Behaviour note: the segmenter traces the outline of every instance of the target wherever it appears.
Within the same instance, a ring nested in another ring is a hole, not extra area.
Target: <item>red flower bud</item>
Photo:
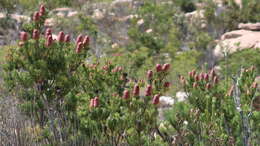
[[[205,81],[209,81],[209,75],[206,73],[204,73],[203,78]]]
[[[42,3],[42,5],[40,5],[40,9],[39,11],[43,16],[45,12],[45,7]]]
[[[105,71],[109,70],[108,69],[108,65],[106,65],[101,68]]]
[[[83,41],[83,37],[80,33],[80,36],[79,34],[76,40],[76,44],[78,44],[78,43]]]
[[[97,97],[95,97],[93,102],[93,106],[96,107],[99,105],[99,98]]]
[[[141,79],[141,80],[138,81],[143,84],[145,81]]]
[[[192,73],[193,72],[190,72],[188,73],[190,78],[193,78],[194,77]]]
[[[204,78],[204,73],[200,73],[199,75],[199,79],[201,82]]]
[[[65,36],[63,31],[61,31],[60,33],[59,31],[58,39],[57,37],[58,42],[64,42],[64,38]]]
[[[211,84],[209,83],[206,84],[206,88],[207,90],[211,89]]]
[[[38,40],[40,38],[40,34],[38,30],[36,29],[34,29],[33,32],[32,38],[36,40]]]
[[[39,17],[41,17],[45,14],[43,12],[39,12]]]
[[[138,85],[137,83],[134,87],[133,92],[134,97],[135,96],[139,96],[140,90],[140,89]]]
[[[117,68],[118,72],[120,72],[124,69],[120,66],[118,67]]]
[[[45,32],[45,38],[48,38],[49,35],[52,35],[52,30],[49,28],[47,28]]]
[[[89,45],[89,40],[91,39],[87,36],[85,36],[83,40],[83,45],[85,46]]]
[[[148,70],[147,73],[147,78],[150,79],[151,79],[153,75],[153,71],[152,70]]]
[[[198,85],[195,81],[193,84],[193,88],[197,88]]]
[[[162,68],[163,71],[165,72],[169,70],[170,66],[170,64],[166,63],[168,64],[164,64]]]
[[[27,32],[20,32],[20,40],[23,41],[27,41],[28,40],[28,36]]]
[[[152,102],[152,104],[157,105],[159,103],[160,99],[160,95],[159,94],[155,94],[157,95],[154,95]]]
[[[66,34],[65,37],[64,41],[67,43],[70,42],[70,35]]]
[[[45,45],[47,47],[51,46],[51,45],[53,41],[52,36],[50,34],[47,38],[47,42],[46,40]]]
[[[163,86],[166,88],[169,88],[170,86],[170,82],[165,82]]]
[[[94,99],[91,99],[90,102],[89,107],[92,107],[90,108],[94,107]]]
[[[200,77],[197,73],[195,76],[195,80],[196,82],[200,81]]]
[[[39,12],[35,12],[33,16],[33,21],[35,21],[35,22],[40,20],[40,16]]]
[[[123,96],[124,99],[128,99],[130,97],[130,93],[129,90],[126,89],[125,91],[124,89]]]
[[[156,67],[156,71],[158,72],[162,71],[162,67],[161,64],[157,64]]]
[[[76,53],[80,53],[83,46],[83,43],[81,42],[80,41],[77,45],[76,49]]]
[[[117,72],[117,68],[115,68],[111,70],[113,71],[111,72],[116,73]]]
[[[145,96],[151,96],[152,94],[152,85],[148,85],[145,91]]]

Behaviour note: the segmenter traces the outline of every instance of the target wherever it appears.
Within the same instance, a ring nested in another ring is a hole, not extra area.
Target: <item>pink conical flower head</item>
[[[64,41],[67,43],[70,42],[70,36],[71,35],[67,34],[66,33]]]
[[[59,31],[58,39],[57,37],[58,42],[64,42],[64,38],[65,36],[63,31],[61,31],[60,33]]]
[[[195,76],[195,81],[198,81],[196,82],[200,81],[200,77],[197,73]]]
[[[94,99],[91,99],[90,102],[89,107],[92,107],[90,108],[94,107]]]
[[[96,107],[100,106],[99,105],[99,98],[97,97],[95,97],[93,102],[93,106]]]
[[[38,11],[34,13],[33,17],[33,21],[37,22],[38,21],[40,20],[40,15]]]
[[[49,35],[52,35],[52,30],[49,28],[47,28],[45,32],[45,38],[48,38]]]
[[[162,71],[166,72],[167,71],[169,70],[170,66],[170,64],[168,63],[164,64],[162,67]]]
[[[148,70],[147,73],[147,77],[148,79],[152,79],[153,75],[153,71],[152,70]]]
[[[206,73],[204,73],[203,78],[205,81],[209,81],[209,75]]]
[[[80,41],[77,45],[76,49],[76,53],[80,53],[83,46],[83,43],[81,42]]]
[[[123,96],[124,99],[128,99],[130,97],[130,93],[129,90],[126,89],[125,91],[124,89]]]
[[[165,82],[163,86],[166,88],[169,88],[170,86],[170,82]]]
[[[32,38],[36,40],[37,40],[41,37],[40,36],[39,30],[35,29],[34,28]]]
[[[20,32],[20,40],[25,42],[26,41],[28,40],[28,36],[27,32]]]
[[[152,104],[156,105],[159,104],[160,100],[160,96],[161,95],[157,94],[155,95],[154,96],[152,102]]]
[[[145,96],[151,96],[152,94],[152,85],[148,85],[146,88],[145,92]]]
[[[83,45],[85,46],[89,45],[89,40],[90,40],[89,36],[85,36],[83,40]]]
[[[83,41],[83,37],[81,33],[80,36],[79,34],[76,40],[76,44],[78,44],[78,43]]]
[[[39,11],[43,16],[45,13],[45,7],[42,3],[42,5],[40,5]]]
[[[158,72],[162,71],[162,67],[161,64],[157,64],[156,67],[156,71]]]
[[[134,87],[133,92],[134,97],[135,96],[139,96],[140,90],[140,88],[137,83]]]
[[[48,47],[52,45],[53,40],[51,35],[50,34],[47,38],[46,43],[45,41],[45,46]]]

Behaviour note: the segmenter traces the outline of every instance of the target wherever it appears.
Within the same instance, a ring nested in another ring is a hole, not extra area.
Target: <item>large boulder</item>
[[[179,92],[176,93],[176,97],[175,98],[168,96],[162,96],[160,97],[160,101],[158,106],[159,108],[158,107],[159,114],[158,116],[159,120],[164,120],[164,112],[169,109],[173,106],[175,102],[180,102],[185,101],[188,97],[188,93],[179,91]]]
[[[228,32],[222,35],[220,40],[219,40],[217,45],[213,51],[213,55],[218,58],[220,58],[224,57],[224,52],[231,53],[233,53],[240,50],[248,48],[259,48],[260,46],[260,32],[256,31],[244,30],[236,30],[234,31]]]
[[[5,13],[1,13],[0,11],[0,19],[2,19],[6,17],[6,14]]]
[[[216,4],[223,4],[228,1],[225,0],[214,0],[212,1]],[[241,8],[242,8],[242,0],[234,0],[235,3]]]
[[[185,12],[185,16],[190,24],[198,24],[198,23],[200,24],[200,28],[204,29],[208,27],[205,16],[205,10],[201,9],[202,10],[196,10],[192,12],[186,13]]]
[[[75,10],[71,8],[64,7],[62,8],[57,8],[52,10],[51,13],[53,13],[53,14],[58,16],[59,17],[72,17],[78,14],[79,13]]]
[[[96,20],[100,20],[104,18],[105,16],[103,11],[99,9],[95,9],[93,13],[92,18]]]
[[[18,23],[29,22],[30,21],[30,17],[25,15],[16,14],[12,14],[10,15],[12,19],[16,20]]]
[[[256,31],[260,31],[260,22],[256,23],[240,23],[238,26],[239,29],[249,30]]]
[[[161,96],[160,98],[159,107],[163,108],[167,107],[171,107],[174,103],[174,99],[172,97],[168,96]]]
[[[133,0],[115,0],[112,2],[112,6],[128,6],[132,4]]]
[[[55,18],[49,18],[45,20],[44,25],[46,27],[53,27],[57,22]]]
[[[185,17],[189,19],[189,20],[200,19],[205,19],[205,10],[197,10],[192,12],[186,13],[185,12]]]

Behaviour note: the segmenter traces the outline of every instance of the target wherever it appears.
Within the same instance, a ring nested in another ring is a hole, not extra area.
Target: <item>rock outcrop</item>
[[[57,8],[52,10],[51,13],[52,13],[60,17],[72,17],[77,15],[79,13],[77,11],[71,8],[68,8],[65,7],[61,8]]]
[[[218,59],[223,57],[224,56],[224,52],[231,53],[233,53],[237,51],[249,48],[260,48],[260,31],[256,31],[256,30],[260,30],[260,23],[256,23],[254,24],[250,23],[244,24],[240,23],[242,24],[239,24],[239,28],[241,28],[241,30],[237,30],[225,33],[226,34],[223,34],[218,42],[218,43],[213,52],[213,55],[218,58]]]
[[[92,18],[96,20],[100,20],[104,18],[105,16],[104,12],[103,11],[99,9],[95,9],[93,13]]]
[[[256,23],[240,23],[238,26],[239,29],[249,30],[256,31],[260,31],[260,22]]]

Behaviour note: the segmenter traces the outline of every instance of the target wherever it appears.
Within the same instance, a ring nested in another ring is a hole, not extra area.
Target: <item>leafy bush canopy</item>
[[[52,37],[52,30],[48,28],[44,30],[42,24],[48,15],[43,4],[40,8],[34,15],[32,24],[25,25],[24,32],[20,32],[20,40],[17,47],[11,48],[6,58],[6,64],[4,65],[5,75],[5,82],[10,91],[15,92],[20,102],[20,107],[22,111],[33,119],[36,124],[40,126],[41,130],[40,135],[36,137],[36,141],[46,141],[51,145],[62,144],[68,144],[74,142],[81,142],[91,145],[102,145],[106,144],[117,145],[125,144],[134,145],[149,145],[156,142],[161,139],[156,140],[152,134],[159,131],[157,123],[158,107],[160,96],[168,90],[170,84],[167,80],[167,76],[169,72],[170,64],[157,64],[155,69],[149,71],[147,75],[147,81],[141,80],[137,77],[129,77],[124,68],[106,60],[94,61],[91,64],[86,61],[91,56],[89,42],[91,40],[89,36],[84,36],[80,34],[77,38],[75,43],[71,42],[70,36],[61,31],[55,41]]]

